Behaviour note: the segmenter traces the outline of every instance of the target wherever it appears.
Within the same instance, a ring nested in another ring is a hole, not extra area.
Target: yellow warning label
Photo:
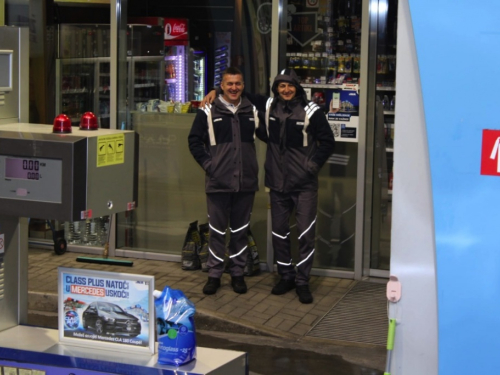
[[[99,136],[97,142],[97,167],[99,167],[124,163],[125,139],[124,134],[117,134],[113,135]]]

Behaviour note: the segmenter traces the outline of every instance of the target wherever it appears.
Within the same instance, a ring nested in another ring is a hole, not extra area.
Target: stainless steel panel
[[[124,135],[124,163],[97,167],[97,152],[99,136],[89,138],[88,146],[87,179],[87,209],[92,209],[92,217],[106,216],[114,213],[127,211],[130,203],[137,204],[137,198],[134,191],[134,160],[136,153],[136,133],[132,132],[120,133]]]
[[[28,99],[29,91],[28,82],[29,72],[28,74],[29,65],[28,61],[29,57],[29,51],[28,28],[23,28],[2,26],[0,29],[0,50],[4,50],[13,51],[12,58],[12,91],[0,92],[0,124],[28,120]],[[6,74],[4,69],[0,74]]]
[[[0,126],[0,148],[2,155],[48,158],[62,161],[62,178],[52,181],[56,184],[62,180],[62,199],[60,203],[0,198],[1,210],[3,214],[18,217],[33,217],[72,221],[108,215],[133,208],[133,202],[137,202],[137,168],[135,162],[137,151],[136,136],[134,132],[99,129],[95,131],[74,130],[72,134],[52,134],[52,127],[40,124],[9,124]],[[123,162],[115,163],[109,162],[97,167],[97,143],[117,135],[123,136],[125,142]],[[42,187],[50,188],[49,184]]]
[[[27,219],[22,219],[0,215],[0,234],[4,235],[3,242],[4,250],[4,254],[0,256],[0,263],[2,263],[3,273],[3,277],[5,285],[2,298],[0,298],[0,331],[27,322],[27,300],[28,288],[27,284],[28,252],[28,224]]]

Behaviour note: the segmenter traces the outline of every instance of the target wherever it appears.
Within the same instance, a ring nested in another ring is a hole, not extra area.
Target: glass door
[[[369,166],[372,173],[371,188],[371,206],[372,215],[370,240],[369,275],[374,276],[387,277],[390,263],[391,232],[392,226],[392,192],[395,135],[397,131],[397,126],[394,122],[396,106],[396,60],[397,18],[397,0],[376,0],[373,9],[378,9],[376,16],[376,30],[375,47],[372,51],[373,65],[371,70],[375,76],[374,98],[371,103],[374,107],[371,139],[373,140],[373,163]]]
[[[331,127],[336,139],[335,150],[319,173],[318,208],[316,227],[316,241],[313,273],[322,275],[352,277],[355,268],[357,203],[358,167],[359,142],[362,126],[360,122],[360,89],[361,61],[362,0],[321,1],[290,0],[282,2],[284,11],[280,18],[287,20],[281,24],[280,55],[286,58],[279,62],[278,71],[286,67],[295,69],[310,100],[320,106]],[[297,249],[297,244],[292,241],[292,249]]]

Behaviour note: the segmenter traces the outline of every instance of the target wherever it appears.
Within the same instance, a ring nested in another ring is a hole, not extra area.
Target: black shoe
[[[309,289],[308,285],[300,285],[296,287],[296,292],[299,298],[299,301],[304,304],[309,304],[313,302],[313,297]]]
[[[234,276],[236,277],[231,277],[231,286],[233,287],[233,291],[240,294],[243,294],[247,292],[247,286],[244,280],[244,277],[242,276]]]
[[[208,281],[207,282],[203,288],[203,293],[207,295],[211,295],[215,294],[217,290],[220,286],[220,278],[218,278],[208,277]]]
[[[284,279],[282,278],[273,288],[271,292],[272,294],[277,295],[281,295],[286,293],[291,290],[292,290],[296,287],[295,282],[293,279],[288,279],[290,280]]]

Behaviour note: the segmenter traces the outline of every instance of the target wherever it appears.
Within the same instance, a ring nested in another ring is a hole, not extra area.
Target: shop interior
[[[118,66],[117,113],[110,107],[113,94],[112,12],[108,2],[46,1],[21,5],[6,0],[5,24],[30,27],[30,63],[29,122],[50,124],[58,113],[66,113],[76,125],[85,111],[95,112],[101,127],[136,131],[139,135],[139,198],[136,210],[117,214],[115,221],[106,216],[79,221],[47,223],[43,218],[30,221],[30,239],[33,244],[51,244],[55,231],[62,231],[69,250],[100,253],[104,242],[112,237],[111,254],[132,257],[159,256],[179,262],[186,231],[191,223],[203,224],[207,221],[201,170],[189,154],[186,139],[200,99],[213,87],[219,85],[221,72],[228,66],[237,66],[245,73],[247,90],[268,95],[272,61],[276,55],[279,67],[289,66],[296,70],[311,99],[323,107],[337,138],[337,150],[320,173],[321,180],[317,232],[317,254],[314,267],[316,274],[351,278],[388,277],[390,255],[392,174],[395,127],[394,120],[396,101],[395,89],[397,0],[380,0],[376,12],[360,0],[319,1],[313,6],[304,0],[280,1],[286,11],[277,15],[270,1],[186,1],[176,4],[153,1],[121,1],[119,48],[125,57]],[[256,197],[251,225],[264,271],[273,266],[268,226],[268,197],[264,187],[262,170],[260,190]],[[272,19],[280,20],[278,40],[273,42]],[[265,148],[257,144],[259,162],[263,164]],[[346,127],[340,114],[352,120]]]

